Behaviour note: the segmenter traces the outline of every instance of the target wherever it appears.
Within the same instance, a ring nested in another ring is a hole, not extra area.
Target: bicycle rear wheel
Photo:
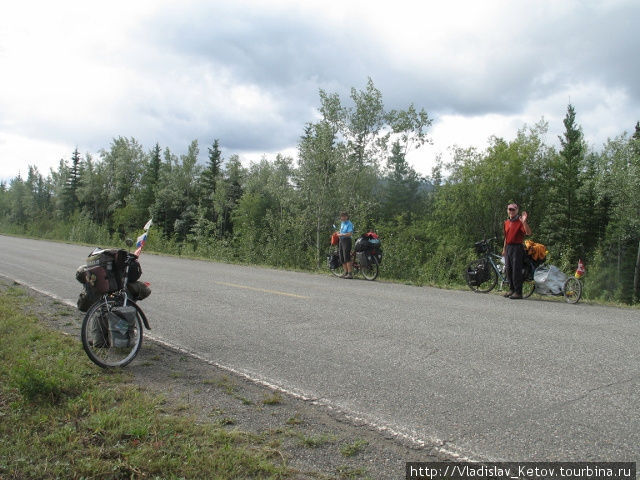
[[[525,280],[523,281],[522,294],[523,298],[528,298],[534,293],[535,289],[535,282],[532,280]]]
[[[467,267],[465,271],[465,279],[467,284],[474,292],[481,293],[486,293],[494,289],[498,280],[498,275],[491,263],[484,259],[478,259],[471,262]]]
[[[365,279],[371,281],[375,280],[378,276],[379,272],[379,266],[377,258],[371,254],[371,258],[368,263],[366,267],[360,266],[360,271]]]
[[[123,300],[119,298],[110,298],[105,301],[104,297],[94,304],[87,312],[83,320],[81,331],[81,338],[84,349],[91,361],[103,368],[124,367],[132,361],[140,350],[142,343],[142,331],[143,327],[138,305],[128,300],[127,305],[136,308],[135,322],[126,329],[126,333],[119,333],[113,327],[114,318],[110,316],[113,308],[123,306]]]
[[[579,279],[573,277],[569,277],[564,285],[563,291],[564,297],[567,303],[574,304],[578,303],[581,297],[582,291],[582,284]]]

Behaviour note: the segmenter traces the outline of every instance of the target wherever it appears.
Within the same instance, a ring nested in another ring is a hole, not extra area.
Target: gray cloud
[[[634,61],[634,34],[632,20],[639,17],[640,7],[633,4],[621,4],[604,12],[593,6],[579,6],[559,17],[527,24],[526,17],[518,20],[523,28],[513,36],[492,42],[484,39],[495,28],[505,28],[509,18],[500,19],[495,25],[479,25],[478,29],[452,41],[450,55],[464,53],[470,58],[480,60],[479,68],[459,71],[455,68],[431,69],[418,58],[402,67],[389,67],[376,34],[355,21],[347,27],[343,24],[324,24],[299,12],[284,14],[281,10],[253,9],[246,11],[246,6],[222,5],[217,4],[173,11],[167,16],[151,19],[156,34],[153,41],[195,61],[228,68],[238,80],[256,83],[283,100],[285,112],[300,118],[308,115],[308,106],[317,104],[317,88],[332,86],[345,95],[350,86],[361,86],[370,75],[393,105],[398,107],[414,102],[430,110],[476,115],[490,112],[510,114],[520,111],[531,98],[541,98],[569,84],[595,80],[610,86],[623,88],[637,99],[639,62]]]
[[[202,153],[214,138],[219,138],[227,151],[277,151],[296,146],[305,123],[314,120],[314,109],[319,105],[318,88],[339,93],[346,101],[351,87],[363,88],[369,75],[382,93],[387,108],[404,108],[411,102],[436,117],[448,114],[474,117],[491,114],[510,116],[531,114],[531,104],[544,106],[538,117],[563,113],[569,100],[582,95],[578,115],[590,116],[588,125],[597,125],[599,109],[619,108],[606,122],[617,115],[629,124],[607,125],[619,133],[633,126],[632,116],[640,107],[640,63],[636,59],[636,35],[634,21],[640,17],[640,4],[634,1],[598,2],[505,2],[503,9],[466,27],[439,26],[439,18],[410,23],[407,28],[417,29],[411,45],[359,17],[318,15],[303,5],[250,4],[220,1],[161,5],[135,22],[136,28],[127,32],[125,49],[110,46],[108,38],[99,47],[93,60],[110,69],[108,83],[120,86],[119,94],[93,107],[91,116],[59,118],[23,111],[23,118],[0,116],[0,128],[35,138],[77,145],[84,151],[106,147],[114,135],[133,136],[149,149],[156,142],[182,152],[194,137],[200,140]],[[423,15],[400,2],[386,22],[403,22],[407,16]],[[608,105],[612,91],[627,95],[624,106]],[[243,103],[243,93],[233,93],[233,88],[246,88],[251,102]],[[105,90],[95,88],[87,97],[99,99]],[[80,100],[69,98],[70,109]],[[77,81],[78,88],[92,79]]]

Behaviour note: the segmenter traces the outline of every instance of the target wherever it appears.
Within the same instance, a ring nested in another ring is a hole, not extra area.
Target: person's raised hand
[[[521,220],[523,223],[527,221],[528,215],[526,211],[523,211],[521,215]]]

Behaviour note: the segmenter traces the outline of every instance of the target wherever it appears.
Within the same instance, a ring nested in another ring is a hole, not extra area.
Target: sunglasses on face
[[[507,209],[509,210],[507,211],[515,211],[516,209],[511,207]]]

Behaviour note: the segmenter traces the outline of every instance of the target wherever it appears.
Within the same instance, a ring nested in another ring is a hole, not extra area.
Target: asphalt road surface
[[[640,312],[635,310],[536,300],[510,301],[499,296],[337,278],[327,275],[289,272],[142,254],[143,279],[152,283],[153,294],[141,304],[150,320],[154,337],[250,377],[331,406],[373,425],[473,460],[640,461]],[[0,274],[74,302],[81,289],[73,274],[89,253],[88,247],[0,236]]]

